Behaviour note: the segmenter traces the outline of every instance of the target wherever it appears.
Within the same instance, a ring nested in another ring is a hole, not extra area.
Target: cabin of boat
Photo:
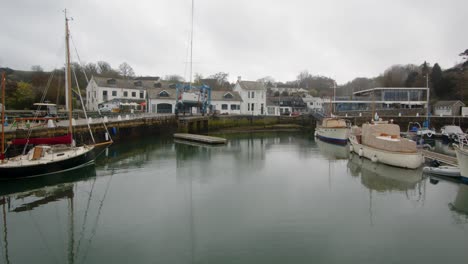
[[[395,124],[390,124],[387,122],[376,122],[371,124],[363,124],[361,129],[355,125],[352,129],[352,134],[355,136],[357,143],[361,144],[377,149],[394,152],[413,153],[417,152],[416,142],[400,137],[400,127]]]

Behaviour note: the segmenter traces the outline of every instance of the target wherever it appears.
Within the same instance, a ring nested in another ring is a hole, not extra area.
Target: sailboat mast
[[[66,92],[67,90],[66,98],[66,102],[69,118],[69,126],[68,131],[71,136],[72,133],[72,99],[71,78],[70,58],[69,45],[69,32],[68,23],[69,19],[68,18],[65,10],[66,38]]]
[[[193,23],[194,19],[194,0],[192,0],[191,17],[191,32],[190,49],[190,81],[189,86],[191,90],[192,87],[192,78],[193,60],[193,37],[194,27]]]
[[[5,85],[6,81],[5,72],[2,72],[2,78],[1,76],[2,82],[2,117],[1,122],[2,122],[1,126],[2,128],[2,132],[1,136],[2,136],[1,146],[1,150],[0,157],[2,161],[3,164],[4,160],[4,151],[5,153],[4,147],[5,139],[4,141],[5,135],[4,133],[5,127],[4,128],[5,122]]]

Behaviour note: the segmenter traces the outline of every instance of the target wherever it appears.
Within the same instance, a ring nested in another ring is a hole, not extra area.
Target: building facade
[[[246,81],[242,81],[240,76],[237,82],[235,85],[233,90],[239,94],[242,99],[240,106],[240,114],[251,115],[266,115],[267,111],[266,106],[266,88],[262,82]]]
[[[93,76],[88,84],[86,88],[86,106],[89,111],[96,111],[100,105],[102,106],[111,101],[114,103],[118,102],[128,104],[135,103],[139,104],[146,101],[148,89],[152,89],[161,86],[160,82],[152,80],[138,80],[97,77]]]
[[[465,105],[464,103],[458,100],[454,100],[456,101],[439,101],[435,103],[433,108],[434,110],[434,115],[439,116],[460,116],[461,114],[461,110]]]

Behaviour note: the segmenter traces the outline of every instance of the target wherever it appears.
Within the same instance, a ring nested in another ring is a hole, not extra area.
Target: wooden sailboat
[[[73,169],[85,166],[94,162],[96,156],[94,152],[96,146],[102,144],[76,146],[73,139],[72,110],[72,99],[71,76],[70,60],[68,19],[65,12],[66,40],[66,74],[68,78],[66,78],[67,97],[68,113],[69,122],[67,135],[49,140],[45,139],[27,139],[21,143],[36,144],[29,152],[15,157],[5,159],[3,128],[2,131],[2,152],[0,166],[0,179],[10,179],[30,177],[54,173]],[[3,87],[5,86],[5,76],[3,75],[2,79]],[[2,125],[4,122],[4,113],[2,110]],[[107,142],[103,144],[109,144],[112,142]]]

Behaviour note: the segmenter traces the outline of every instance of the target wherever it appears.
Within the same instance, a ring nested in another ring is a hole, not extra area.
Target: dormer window
[[[107,84],[112,85],[116,85],[116,80],[114,79],[108,79],[107,82]]]
[[[224,98],[227,99],[232,99],[233,97],[234,96],[230,93],[226,93],[225,95],[224,93]]]
[[[159,95],[161,97],[169,97],[169,93],[166,91],[164,90],[160,92]]]
[[[142,85],[142,81],[135,81],[134,84],[134,86],[141,87]]]

